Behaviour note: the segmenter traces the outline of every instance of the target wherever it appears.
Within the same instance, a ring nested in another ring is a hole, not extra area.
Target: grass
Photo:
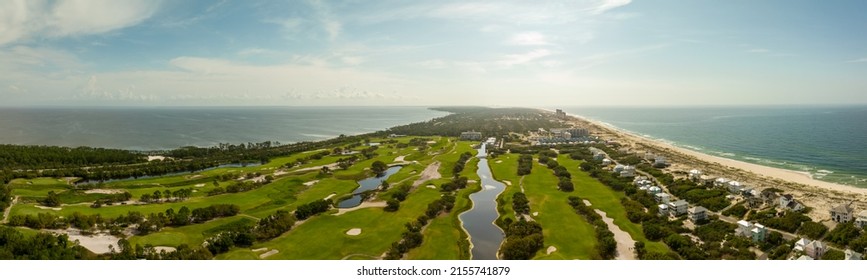
[[[143,246],[147,244],[155,246],[165,246],[176,247],[182,244],[188,244],[192,246],[200,246],[204,241],[208,234],[208,232],[225,225],[236,223],[240,221],[252,221],[254,220],[243,216],[230,217],[217,219],[203,223],[174,228],[166,228],[158,232],[143,236],[134,236],[128,239],[133,246],[137,244]]]
[[[535,259],[599,259],[595,248],[596,242],[594,228],[585,220],[577,214],[567,202],[570,193],[559,191],[557,187],[558,179],[547,167],[534,163],[533,171],[523,179],[525,193],[530,203],[531,213],[539,211],[539,215],[532,218],[542,225],[545,243],[543,248],[536,255]],[[521,191],[519,184],[520,180],[516,174],[517,170],[517,155],[509,154],[497,158],[493,161],[502,160],[499,164],[490,162],[495,178],[508,180],[512,181],[512,187],[507,186],[506,191],[497,199],[505,204],[499,206],[502,210],[501,217],[508,217],[514,220],[515,215],[511,205],[511,198],[514,193]],[[550,255],[545,252],[550,245],[558,249]]]
[[[579,168],[580,161],[570,159],[567,155],[560,155],[557,160],[561,165],[565,166],[572,175],[572,181],[575,187],[575,195],[579,196],[591,202],[593,208],[601,210],[614,220],[614,224],[631,236],[633,240],[644,242],[648,252],[653,252],[666,253],[670,251],[667,246],[660,242],[654,242],[647,240],[643,233],[641,225],[633,223],[626,218],[626,210],[619,201],[626,195],[624,193],[615,191],[601,183]]]

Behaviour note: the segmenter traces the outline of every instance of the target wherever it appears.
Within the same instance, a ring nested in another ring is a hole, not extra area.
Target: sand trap
[[[337,193],[332,193],[325,198],[324,199],[324,200],[328,200],[337,195],[335,194]]]
[[[274,172],[273,176],[279,176],[287,174],[289,172],[287,172],[283,170],[279,170],[275,172]]]
[[[154,248],[156,252],[165,251],[166,253],[175,252],[176,250],[176,248],[167,246],[156,246],[152,248]]]
[[[476,180],[467,180],[467,183],[478,183],[478,181]]]
[[[267,251],[268,249],[267,247],[263,247],[263,248],[252,249],[253,252],[260,252]]]
[[[263,259],[274,255],[278,253],[279,253],[279,251],[275,249],[273,250],[271,250],[265,253],[260,255],[259,258]]]
[[[602,220],[607,224],[609,230],[613,233],[615,241],[617,242],[617,255],[616,259],[621,260],[634,260],[635,256],[633,252],[635,242],[630,235],[621,229],[613,223],[613,219],[608,217],[606,213],[595,208],[595,212],[602,216]]]
[[[415,180],[412,185],[413,187],[417,187],[423,183],[429,180],[437,179],[441,178],[441,174],[437,171],[440,166],[440,162],[436,161],[427,166],[421,174],[419,179]]]
[[[430,144],[436,144],[436,141],[428,141],[425,143]]]
[[[399,156],[394,159],[394,162],[403,162],[405,157],[404,155],[400,156]]]
[[[533,212],[532,215],[533,216],[535,217],[539,215],[539,212]]]
[[[92,189],[84,191],[84,193],[89,194],[117,194],[125,192],[123,190],[115,189]]]
[[[147,159],[148,161],[161,160],[161,161],[166,159],[166,157],[162,156],[148,156]]]
[[[34,207],[45,210],[50,210],[59,211],[63,209],[59,207],[49,207],[38,205],[34,205]]]
[[[355,207],[349,208],[338,208],[338,212],[333,215],[340,215],[356,210],[366,208],[383,208],[387,206],[386,202],[384,201],[378,201],[374,202],[366,201],[368,202],[364,202],[359,205]]]
[[[256,183],[261,183],[266,181],[265,177],[267,176],[265,175],[261,175],[248,180]]]
[[[203,187],[206,185],[204,184],[196,184],[195,187]]]
[[[194,176],[189,176],[189,179],[194,179],[202,177],[202,175],[192,175]]]
[[[502,183],[503,181],[506,185],[511,186],[512,184],[511,182],[507,180],[503,180]]]
[[[319,182],[319,180],[312,180],[314,181],[309,181],[302,184],[309,187]]]
[[[591,202],[588,200],[584,199],[583,202],[586,206],[592,206]]]
[[[502,160],[498,160],[496,161],[494,162],[496,163],[502,163]]]
[[[426,187],[429,188],[434,189],[438,188],[434,185],[427,185]]]
[[[360,235],[362,231],[360,228],[352,228],[346,232],[347,235],[354,236]]]
[[[549,246],[547,249],[546,253],[549,255],[552,253],[557,251],[557,248],[553,246]]]
[[[104,254],[110,252],[109,245],[117,249],[118,245],[117,243],[120,239],[114,236],[102,233],[96,234],[89,236],[82,235],[79,230],[71,229],[69,230],[44,230],[47,232],[58,234],[67,234],[70,241],[78,241],[81,246],[97,254]]]

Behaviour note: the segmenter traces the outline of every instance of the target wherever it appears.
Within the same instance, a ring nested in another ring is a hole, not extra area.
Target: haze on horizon
[[[554,1],[542,3],[523,1],[270,1],[151,1],[147,0],[3,1],[0,7],[0,106],[83,105],[165,106],[170,105],[490,105],[498,106],[609,105],[671,105],[867,104],[867,16],[867,1],[654,1],[606,0]]]

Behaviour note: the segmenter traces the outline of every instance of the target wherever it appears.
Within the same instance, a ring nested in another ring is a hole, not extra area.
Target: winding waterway
[[[496,260],[499,248],[504,238],[504,232],[493,223],[498,217],[496,198],[505,189],[505,185],[493,179],[492,173],[486,158],[485,146],[483,143],[478,150],[478,156],[479,160],[477,173],[481,179],[482,189],[478,192],[474,193],[469,196],[473,203],[473,208],[459,216],[463,226],[467,232],[472,246],[471,254],[473,260]]]

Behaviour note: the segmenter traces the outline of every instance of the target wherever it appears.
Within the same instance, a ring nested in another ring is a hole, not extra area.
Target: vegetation
[[[613,259],[616,254],[616,248],[617,244],[613,237],[613,233],[608,229],[608,225],[603,221],[601,216],[590,207],[585,204],[583,199],[575,196],[570,196],[568,199],[568,203],[574,208],[576,212],[589,222],[595,227],[595,233],[597,241],[598,242],[596,248],[598,254],[604,259]]]
[[[532,258],[538,250],[542,248],[544,244],[544,240],[542,232],[542,228],[540,224],[532,221],[520,220],[516,222],[507,222],[506,235],[506,239],[501,249],[503,259],[512,260],[526,260]]]
[[[47,233],[38,233],[28,236],[10,227],[0,226],[0,259],[7,260],[17,259],[18,260],[61,260],[84,259],[96,258],[82,247],[69,240],[66,235],[57,236]]]
[[[518,161],[518,165],[517,174],[520,176],[526,175],[531,173],[532,170],[533,160],[532,156],[524,154],[519,157]]]

